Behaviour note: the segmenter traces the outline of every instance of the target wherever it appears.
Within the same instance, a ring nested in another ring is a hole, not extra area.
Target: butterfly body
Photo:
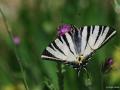
[[[114,35],[115,35],[116,31],[108,26],[100,26],[96,25],[94,26],[85,26],[80,28],[74,27],[76,26],[71,26],[71,30],[67,32],[66,33],[59,36],[51,43],[48,46],[43,52],[41,57],[47,59],[53,60],[55,61],[59,61],[72,66],[74,68],[79,69],[84,68],[87,64],[92,55],[96,52],[96,50],[100,48],[102,46]]]

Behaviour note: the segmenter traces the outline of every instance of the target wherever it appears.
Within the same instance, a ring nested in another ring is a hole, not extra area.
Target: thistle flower
[[[108,58],[104,63],[102,66],[102,72],[104,73],[110,71],[112,68],[113,63],[113,59],[112,58]]]
[[[20,38],[21,37],[15,36],[13,37],[13,41],[15,45],[19,45],[21,41]]]
[[[62,36],[63,35],[67,32],[71,30],[71,25],[69,24],[63,24],[59,26],[58,29],[58,36]]]

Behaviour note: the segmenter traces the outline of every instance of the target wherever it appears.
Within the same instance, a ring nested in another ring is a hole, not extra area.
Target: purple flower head
[[[21,40],[20,41],[20,37],[16,36],[14,36],[13,39],[13,41],[15,45],[19,45]]]
[[[111,70],[112,68],[113,63],[113,59],[112,58],[108,58],[104,63],[102,66],[102,70],[103,72],[107,72]]]
[[[71,25],[69,24],[63,24],[59,26],[58,29],[58,36],[61,36],[65,34],[65,33],[70,31],[71,29]]]

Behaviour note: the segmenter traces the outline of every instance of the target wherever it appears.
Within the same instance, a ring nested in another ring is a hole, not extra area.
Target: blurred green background
[[[64,73],[61,73],[62,76],[64,76],[64,81],[62,82],[64,86],[64,90],[120,90],[120,33],[120,0],[0,0],[0,7],[5,15],[9,25],[13,34],[13,40],[16,45],[16,53],[14,53],[14,45],[13,45],[6,29],[4,21],[2,16],[0,13],[0,90],[26,90],[24,86],[23,79],[23,75],[21,72],[20,66],[15,54],[17,53],[23,66],[24,72],[29,89],[30,90],[59,90],[60,82],[63,78],[60,79],[59,75],[57,74],[59,70],[58,69],[59,65],[55,62],[44,60],[40,58],[42,52],[48,44],[56,38],[57,30],[58,26],[64,23],[76,25],[78,27],[86,25],[107,25],[112,27],[117,30],[117,35],[108,42],[105,46],[98,50],[92,58],[91,62],[88,63],[87,69],[90,74],[90,81],[86,76],[85,71],[81,71],[80,75],[81,76],[77,77],[77,72],[72,68],[68,66],[63,66]],[[101,64],[103,64],[106,58],[110,58],[108,57],[113,57],[114,62],[112,66],[112,71],[102,74],[101,73]]]

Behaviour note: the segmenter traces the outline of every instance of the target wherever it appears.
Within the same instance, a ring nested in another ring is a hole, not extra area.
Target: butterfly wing
[[[83,55],[84,59],[82,62],[82,64],[86,64],[86,61],[93,53],[94,52],[109,40],[116,32],[117,31],[115,31],[111,28],[107,26],[99,26],[95,25],[97,26],[85,26],[80,28],[80,30],[73,26],[71,31],[68,32],[61,36],[57,36],[59,37],[54,41],[51,43],[50,44],[44,51],[45,52],[43,52],[41,57],[44,58],[52,60],[64,62],[70,64],[74,67],[75,66],[76,68],[77,64],[74,62],[78,60],[77,59],[75,59],[81,55]],[[79,66],[78,67],[79,69]]]
[[[72,34],[70,33],[71,31],[70,32],[63,34],[65,35],[59,36],[58,37],[55,41],[54,41],[51,43],[50,44],[44,51],[45,52],[43,52],[41,57],[43,58],[52,59],[52,60],[66,62],[66,63],[73,62],[75,61],[77,53],[76,55],[76,51],[74,47],[75,47],[74,44],[72,37]],[[75,27],[74,27],[72,31],[74,31]]]
[[[86,57],[90,55],[92,54],[90,53],[92,53],[102,46],[114,35],[115,35],[116,31],[112,28],[108,26],[99,26],[95,25],[97,26],[88,26],[82,27],[80,28],[81,34],[81,38],[82,36],[81,41],[81,52],[78,52],[84,55],[82,56]]]

